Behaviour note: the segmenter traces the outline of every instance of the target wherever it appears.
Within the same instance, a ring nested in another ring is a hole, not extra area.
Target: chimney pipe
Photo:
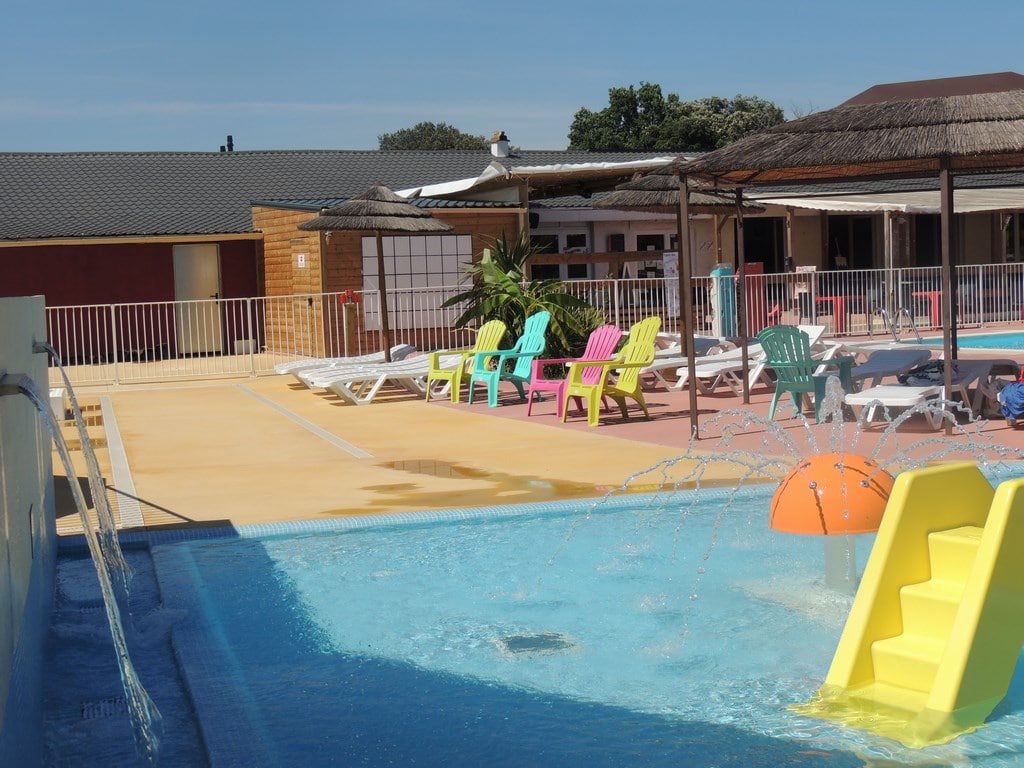
[[[491,154],[496,157],[508,157],[509,153],[509,141],[504,131],[497,131],[492,135],[491,142]]]
[[[233,135],[227,135],[227,152],[233,152],[234,147],[233,146]]]

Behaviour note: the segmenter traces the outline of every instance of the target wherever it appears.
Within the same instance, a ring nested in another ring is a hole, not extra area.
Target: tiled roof
[[[252,233],[251,204],[257,200],[288,200],[343,199],[364,192],[376,181],[396,190],[478,176],[494,158],[488,151],[430,151],[294,150],[284,151],[182,153],[178,152],[114,153],[0,153],[0,241],[70,238]],[[642,160],[657,156],[653,153],[596,153],[557,151],[521,151],[499,161],[507,167]]]
[[[252,200],[253,206],[261,206],[302,211],[317,212],[325,208],[336,207],[347,201],[349,197],[339,198],[284,199],[272,200]],[[407,201],[413,206],[423,208],[495,208],[518,207],[518,203],[513,203],[494,201],[457,200],[430,198],[414,198]]]

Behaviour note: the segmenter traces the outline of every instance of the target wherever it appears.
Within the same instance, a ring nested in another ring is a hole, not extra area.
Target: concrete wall
[[[40,765],[41,755],[42,688],[42,657],[44,640],[52,606],[56,543],[51,438],[33,403],[23,394],[2,394],[0,389],[0,725],[0,766]],[[43,297],[0,298],[0,374],[27,374],[45,394],[47,390],[47,355],[32,352],[33,341],[46,341]]]

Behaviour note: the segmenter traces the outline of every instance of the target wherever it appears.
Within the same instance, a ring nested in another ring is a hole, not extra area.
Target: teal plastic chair
[[[550,319],[550,313],[546,311],[538,311],[526,319],[523,333],[511,349],[501,350],[477,351],[474,356],[472,369],[470,374],[468,398],[469,403],[473,403],[475,386],[480,381],[487,386],[489,407],[496,407],[498,403],[498,391],[501,380],[511,382],[515,387],[521,399],[525,402],[527,398],[524,386],[530,382],[532,373],[533,361],[543,353],[546,344],[545,335]]]
[[[793,402],[795,415],[801,414],[803,396],[814,395],[815,422],[820,422],[821,408],[828,373],[817,371],[824,367],[838,368],[837,374],[844,391],[850,393],[854,391],[852,376],[853,356],[832,358],[825,360],[814,358],[811,351],[809,337],[807,333],[793,326],[778,325],[764,328],[757,337],[765,354],[767,366],[775,372],[777,378],[776,389],[770,404],[768,418],[773,419],[779,399],[784,394],[789,394]]]

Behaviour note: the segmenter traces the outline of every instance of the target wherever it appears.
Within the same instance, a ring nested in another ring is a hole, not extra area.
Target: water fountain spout
[[[50,434],[67,474],[70,489],[80,516],[86,541],[98,576],[105,609],[125,692],[139,756],[150,764],[155,764],[158,757],[160,716],[159,712],[140,682],[129,655],[117,596],[111,576],[111,566],[119,568],[122,575],[128,574],[115,531],[104,533],[105,545],[92,525],[88,515],[89,507],[79,483],[75,482],[76,472],[67,442],[60,430],[47,398],[43,397],[32,378],[24,374],[4,374],[0,377],[0,396],[24,395],[31,401]],[[89,480],[97,510],[106,501],[105,490],[93,452],[88,469]],[[74,409],[83,439],[83,451],[92,451],[80,412],[75,403]],[[99,515],[101,531],[104,525],[103,515]]]

